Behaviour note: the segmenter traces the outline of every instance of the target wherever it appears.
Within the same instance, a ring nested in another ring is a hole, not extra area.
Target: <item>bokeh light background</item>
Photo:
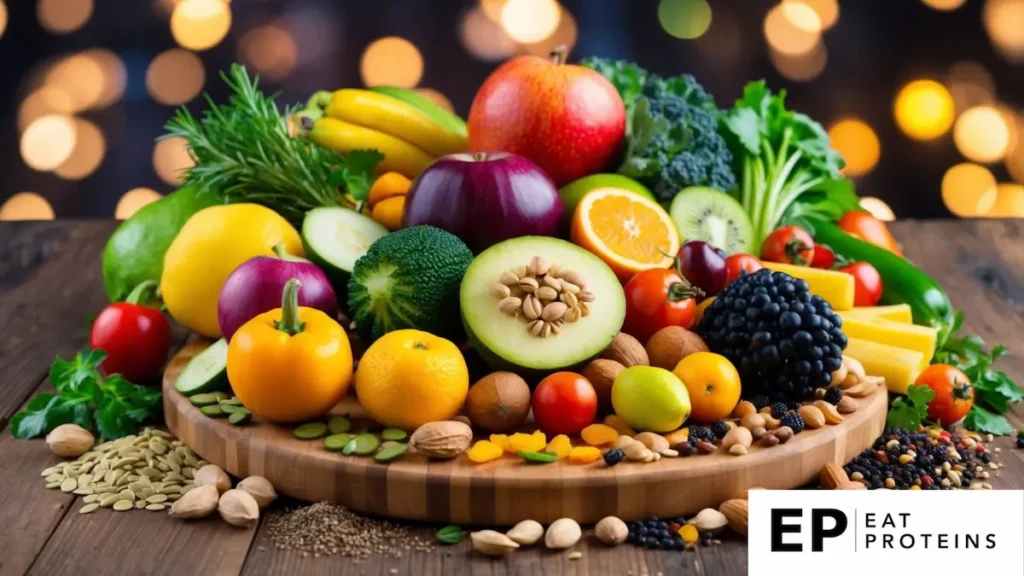
[[[864,206],[881,218],[978,217],[1024,217],[1024,0],[691,0],[233,0],[0,0],[0,66],[6,79],[0,91],[0,219],[123,218],[175,188],[191,160],[181,140],[155,141],[176,105],[201,111],[204,91],[220,101],[226,94],[218,73],[236,59],[261,75],[262,86],[289,104],[304,100],[315,90],[385,83],[410,87],[465,116],[478,85],[497,64],[519,53],[545,55],[558,44],[570,45],[572,61],[590,55],[630,59],[660,74],[693,73],[716,97],[722,108],[732,103],[748,79],[766,78],[774,89],[788,89],[790,105],[822,122],[847,163],[846,174],[856,181]]]

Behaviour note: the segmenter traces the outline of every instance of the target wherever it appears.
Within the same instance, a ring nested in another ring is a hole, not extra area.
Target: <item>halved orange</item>
[[[658,204],[631,191],[615,188],[599,188],[586,193],[580,201],[573,216],[571,231],[571,238],[573,242],[595,254],[610,266],[620,280],[625,283],[635,274],[644,270],[670,267],[680,247],[680,238],[675,225],[666,211]]]

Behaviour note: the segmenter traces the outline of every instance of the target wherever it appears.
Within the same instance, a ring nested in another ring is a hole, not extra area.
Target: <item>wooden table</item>
[[[38,472],[58,461],[40,441],[15,441],[5,426],[32,394],[48,389],[47,370],[55,355],[68,355],[85,346],[89,320],[105,303],[99,259],[106,240],[117,224],[112,222],[48,222],[44,223],[0,223],[0,431],[0,576],[28,574],[44,575],[227,574],[604,574],[625,575],[688,574],[733,575],[746,574],[746,546],[737,540],[687,553],[651,551],[625,546],[607,549],[589,535],[576,547],[584,557],[570,562],[565,552],[556,553],[537,548],[520,550],[506,560],[492,560],[470,552],[468,542],[428,554],[405,554],[402,559],[373,557],[360,564],[341,557],[317,558],[277,551],[262,528],[234,529],[217,519],[185,524],[160,514],[144,512],[76,514],[75,496],[44,488]],[[903,221],[892,227],[910,257],[944,285],[958,308],[966,311],[966,327],[992,343],[1005,343],[1012,353],[999,363],[1016,381],[1024,380],[1024,253],[1018,249],[1024,239],[1024,223],[1001,221]],[[1024,451],[1013,449],[1010,438],[997,439],[1006,468],[991,482],[998,488],[1024,489]],[[1015,426],[1024,425],[1024,405],[1018,405],[1011,418]],[[425,534],[435,527],[421,527]]]

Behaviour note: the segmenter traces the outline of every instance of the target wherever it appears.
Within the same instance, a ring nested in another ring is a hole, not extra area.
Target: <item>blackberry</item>
[[[843,392],[840,388],[832,387],[827,389],[825,395],[823,399],[827,402],[831,404],[836,405],[840,402],[843,397]]]
[[[727,423],[721,420],[715,422],[710,426],[710,430],[719,441],[729,432],[729,427]]]
[[[746,396],[766,395],[772,401],[800,401],[812,398],[815,390],[831,384],[831,372],[839,367],[847,340],[841,329],[842,321],[821,297],[810,294],[807,282],[784,273],[763,269],[751,274],[742,276],[727,285],[706,310],[697,329],[711,351],[721,354],[730,360],[739,372]]]
[[[803,431],[805,427],[804,421],[798,413],[794,412],[789,412],[780,417],[781,425],[790,427],[794,433],[799,433]]]
[[[1020,449],[1024,449],[1024,436],[1018,436],[1016,440],[1016,447]]]
[[[689,427],[689,438],[691,441],[704,440],[714,443],[717,439],[714,433],[709,428],[699,425]]]
[[[782,402],[776,402],[771,405],[771,415],[775,418],[782,418],[789,410],[787,404]]]
[[[754,405],[757,410],[759,410],[771,404],[771,400],[768,396],[761,394],[750,396],[749,401]]]
[[[605,452],[603,456],[604,462],[609,466],[613,466],[623,461],[625,457],[623,449],[612,449]]]

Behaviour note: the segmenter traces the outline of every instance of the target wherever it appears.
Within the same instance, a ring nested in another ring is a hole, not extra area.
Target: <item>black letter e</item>
[[[783,543],[782,538],[783,534],[788,533],[800,533],[801,527],[795,524],[783,524],[783,518],[800,518],[802,515],[802,509],[772,509],[771,518],[771,551],[776,552],[802,552],[802,545],[799,543]]]

